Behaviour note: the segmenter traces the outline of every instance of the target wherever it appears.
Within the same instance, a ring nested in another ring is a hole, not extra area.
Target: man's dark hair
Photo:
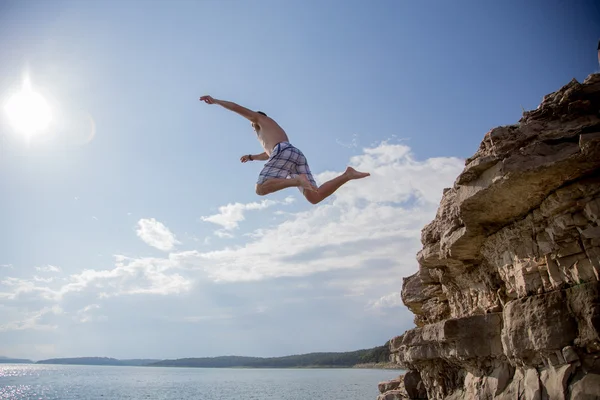
[[[265,116],[267,116],[267,114],[261,111],[258,111],[256,112]]]

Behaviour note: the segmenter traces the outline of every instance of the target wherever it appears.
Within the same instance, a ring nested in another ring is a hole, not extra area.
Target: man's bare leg
[[[272,178],[267,180],[261,184],[256,184],[256,193],[261,196],[262,196],[284,189],[290,187],[297,187],[301,186],[305,189],[305,193],[311,193],[317,190],[317,188],[313,187],[309,181],[305,177],[303,180],[300,176],[293,178],[289,179],[281,178]]]
[[[305,191],[304,194],[308,201],[313,204],[317,204],[332,194],[344,184],[351,180],[364,178],[371,175],[368,173],[360,172],[351,167],[347,167],[346,171],[341,175],[326,182],[318,188],[318,192],[310,191]],[[302,175],[303,178],[308,182],[306,176]]]

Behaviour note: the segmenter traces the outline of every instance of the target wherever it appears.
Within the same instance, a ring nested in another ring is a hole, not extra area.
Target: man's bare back
[[[289,142],[289,139],[285,131],[271,118],[258,112],[259,116],[257,122],[252,122],[253,128],[257,134],[257,138],[268,156],[270,156],[276,145],[281,142]]]
[[[261,196],[290,187],[298,187],[308,201],[313,204],[317,204],[326,198],[350,180],[361,179],[371,175],[368,173],[360,172],[348,166],[344,173],[318,187],[312,175],[304,154],[290,143],[286,132],[271,118],[262,112],[250,110],[233,102],[215,99],[210,96],[202,96],[199,100],[209,104],[218,104],[250,120],[259,141],[265,151],[257,155],[250,154],[241,157],[241,162],[257,160],[267,161],[259,176],[256,186],[256,193]]]

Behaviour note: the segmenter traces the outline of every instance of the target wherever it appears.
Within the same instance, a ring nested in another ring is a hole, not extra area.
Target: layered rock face
[[[380,400],[429,398],[436,399],[600,399],[600,74],[592,74],[582,84],[574,80],[554,93],[547,95],[537,109],[525,113],[517,125],[498,127],[488,132],[474,156],[466,160],[466,166],[451,188],[445,190],[435,219],[422,230],[422,249],[417,255],[419,271],[403,281],[402,301],[415,315],[415,328],[391,340],[392,359],[410,372],[396,380],[380,384]]]

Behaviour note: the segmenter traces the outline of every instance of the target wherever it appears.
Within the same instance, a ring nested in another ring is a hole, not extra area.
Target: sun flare
[[[20,132],[28,136],[34,134],[41,132],[48,127],[52,119],[52,114],[48,103],[43,96],[32,89],[28,79],[26,79],[24,83],[21,91],[11,96],[5,104],[5,111],[12,126]]]

